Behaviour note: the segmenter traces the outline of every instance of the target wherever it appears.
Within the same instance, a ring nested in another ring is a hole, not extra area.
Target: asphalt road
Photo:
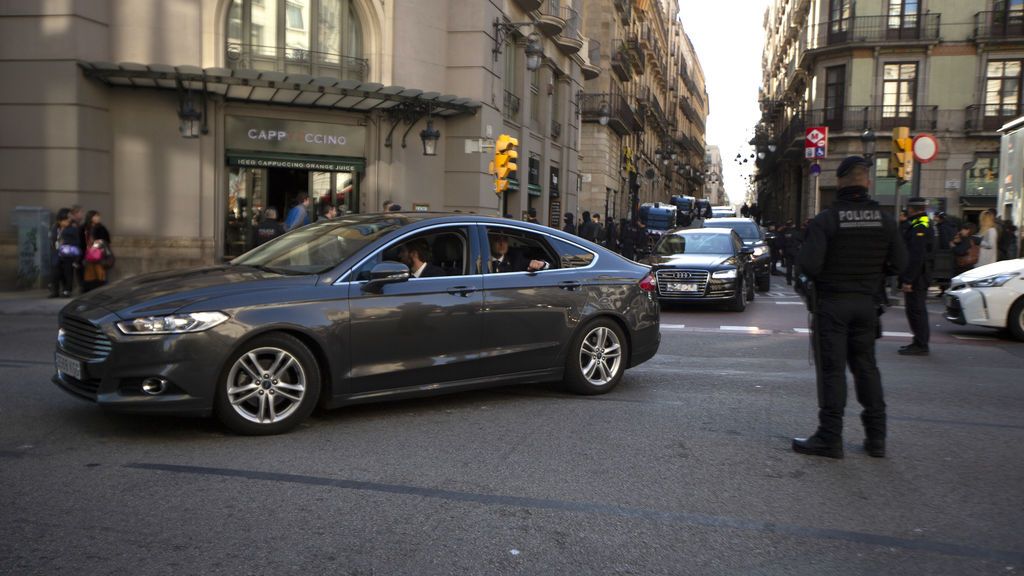
[[[904,358],[895,354],[906,329],[901,310],[890,311],[878,350],[890,412],[889,458],[873,460],[859,448],[862,432],[854,405],[848,412],[845,461],[800,456],[790,451],[789,437],[811,433],[817,420],[813,373],[808,361],[805,313],[779,288],[740,313],[678,307],[664,313],[663,345],[658,357],[628,372],[620,388],[602,397],[567,396],[551,386],[529,386],[346,409],[315,417],[290,435],[267,438],[234,437],[213,421],[109,415],[49,384],[55,321],[50,315],[0,315],[0,574],[329,574],[336,575],[455,574],[866,574],[1020,574],[1024,564],[1024,344],[993,337],[993,332],[938,326],[930,358]]]

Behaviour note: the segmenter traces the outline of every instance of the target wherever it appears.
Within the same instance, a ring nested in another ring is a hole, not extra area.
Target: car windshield
[[[758,226],[753,221],[745,220],[740,220],[728,222],[716,221],[705,222],[705,228],[722,228],[735,230],[743,241],[753,241],[761,239],[760,230]]]
[[[668,256],[684,254],[705,254],[709,255],[722,254],[733,254],[733,248],[730,235],[726,234],[672,234],[663,237],[656,246],[655,253],[660,256]]]
[[[335,267],[369,243],[392,231],[408,224],[411,220],[402,216],[375,215],[371,216],[355,216],[318,222],[292,231],[252,250],[231,261],[233,265],[250,266],[284,274],[303,274],[322,273]]]

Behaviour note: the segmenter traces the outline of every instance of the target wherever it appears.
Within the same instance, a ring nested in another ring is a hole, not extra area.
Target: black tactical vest
[[[829,216],[833,219],[833,234],[829,239],[828,248],[822,272],[816,279],[819,290],[834,293],[856,293],[874,295],[880,290],[884,276],[890,238],[893,233],[894,222],[884,214],[876,202],[848,202],[838,201],[831,207]]]

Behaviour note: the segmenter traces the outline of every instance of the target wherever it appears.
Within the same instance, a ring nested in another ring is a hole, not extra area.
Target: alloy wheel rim
[[[582,373],[584,377],[592,386],[605,386],[614,379],[620,370],[622,359],[622,348],[618,337],[614,331],[609,328],[601,326],[593,329],[585,336],[581,344],[579,360]]]
[[[232,366],[226,382],[228,399],[235,412],[246,420],[259,424],[272,424],[288,418],[299,408],[306,391],[306,375],[300,362],[292,353],[276,347],[263,347],[253,349],[241,355]]]

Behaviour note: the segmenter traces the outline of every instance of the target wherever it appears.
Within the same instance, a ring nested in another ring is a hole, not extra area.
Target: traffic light
[[[910,132],[908,127],[898,127],[893,129],[892,134],[892,148],[889,166],[889,177],[895,177],[900,181],[906,181],[908,172],[912,167],[913,157],[913,140],[910,136]]]
[[[494,150],[494,157],[489,167],[489,173],[495,176],[495,193],[499,195],[509,188],[508,177],[512,172],[517,171],[517,164],[513,161],[518,158],[518,152],[514,149],[518,144],[518,140],[506,134],[500,134],[496,140]]]

